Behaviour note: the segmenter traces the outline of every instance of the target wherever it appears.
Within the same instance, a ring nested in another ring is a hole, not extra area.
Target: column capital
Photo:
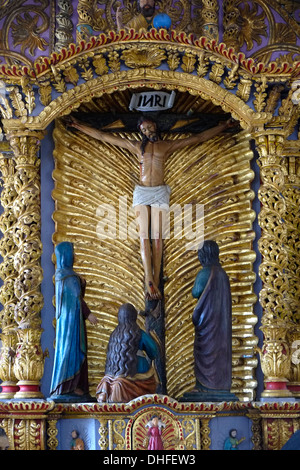
[[[266,129],[262,131],[254,133],[254,137],[256,144],[258,152],[261,158],[267,157],[268,161],[278,157],[281,159],[283,156],[283,151],[286,139],[284,131],[281,129],[277,129],[271,128],[273,129]]]
[[[44,138],[46,132],[42,131],[32,131],[28,130],[24,131],[22,129],[6,135],[10,145],[10,146],[14,154],[14,158],[23,160],[30,162],[31,160],[36,158],[36,155],[40,145],[40,141]]]

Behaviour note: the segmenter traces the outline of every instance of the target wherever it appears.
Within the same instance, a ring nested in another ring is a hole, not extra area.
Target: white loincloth
[[[169,209],[169,204],[171,189],[169,185],[163,185],[151,187],[136,185],[133,194],[133,202],[132,206],[134,207],[138,205],[157,207],[167,210]]]

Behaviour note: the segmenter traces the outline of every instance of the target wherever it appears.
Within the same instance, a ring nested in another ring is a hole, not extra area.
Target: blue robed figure
[[[87,347],[87,341],[85,321],[87,318],[92,324],[97,324],[97,319],[90,311],[84,300],[85,282],[73,269],[74,253],[73,244],[69,242],[62,242],[56,246],[55,251],[57,266],[55,277],[56,315],[56,340],[54,364],[51,386],[50,390],[51,398],[56,401],[83,401],[90,400],[88,382]]]

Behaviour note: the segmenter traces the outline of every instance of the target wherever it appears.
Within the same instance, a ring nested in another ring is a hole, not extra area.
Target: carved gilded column
[[[218,15],[219,5],[217,0],[202,0],[201,17],[203,22],[202,29],[202,35],[206,37],[210,40],[214,40],[219,41],[219,32]]]
[[[16,170],[14,181],[14,186],[17,194],[13,205],[13,209],[16,220],[14,232],[14,241],[17,247],[14,266],[18,274],[15,281],[14,289],[17,300],[14,316],[17,326],[18,343],[15,357],[14,372],[18,380],[19,391],[15,394],[15,398],[33,398],[42,397],[40,390],[40,383],[44,370],[44,355],[41,348],[41,333],[42,335],[40,312],[43,305],[43,299],[40,289],[42,278],[42,269],[40,263],[42,248],[40,236],[40,161],[38,157],[39,145],[39,140],[43,137],[43,133],[29,132],[22,134],[15,133],[8,136],[14,153]]]
[[[56,40],[55,48],[58,52],[64,47],[68,47],[70,43],[74,42],[73,35],[73,27],[72,18],[73,8],[71,0],[58,0],[57,4],[59,11],[56,16],[57,27],[55,32]]]
[[[47,435],[48,437],[47,442],[47,446],[48,450],[57,450],[58,445],[58,441],[57,436],[58,432],[57,425],[58,419],[51,417],[52,418],[48,420]]]
[[[3,307],[0,316],[1,322],[0,327],[2,331],[1,337],[2,347],[0,355],[0,375],[2,392],[0,394],[0,399],[6,399],[13,398],[18,388],[16,384],[17,380],[14,373],[14,357],[13,353],[16,349],[17,338],[15,330],[16,323],[14,319],[14,312],[16,301],[14,290],[14,284],[16,276],[16,271],[14,265],[14,259],[17,248],[13,239],[13,233],[16,221],[13,211],[13,204],[16,197],[16,192],[14,186],[14,182],[15,164],[13,159],[7,156],[0,154],[0,169],[2,176],[3,187],[1,193],[1,204],[3,211],[0,217],[0,228],[3,236],[0,241],[0,253],[3,260],[0,269],[0,274],[3,284],[0,290],[0,301]]]
[[[223,41],[227,47],[233,47],[236,51],[239,50],[239,45],[240,27],[239,22],[240,12],[238,8],[239,1],[235,0],[224,0],[223,5],[223,26],[224,30],[223,37]]]
[[[289,373],[288,378],[289,379],[288,388],[293,394],[293,396],[299,399],[300,397],[300,328],[299,324],[295,323],[289,332],[289,341],[291,352],[291,361]]]
[[[290,364],[290,352],[287,336],[290,325],[290,313],[287,302],[287,278],[286,273],[288,261],[286,248],[287,240],[287,231],[284,219],[286,211],[285,201],[283,196],[284,186],[284,170],[282,162],[282,153],[284,141],[284,135],[279,131],[275,132],[271,129],[256,135],[256,140],[259,156],[258,164],[260,168],[261,184],[258,195],[261,202],[261,208],[258,220],[262,231],[258,246],[262,256],[259,272],[263,285],[260,294],[260,302],[263,309],[262,325],[261,329],[264,335],[264,342],[260,354],[262,370],[264,374],[265,389],[261,397],[288,397],[293,396],[287,387]]]
[[[99,437],[100,435],[99,442],[100,450],[108,450],[109,448],[109,437],[108,420],[104,418],[99,419],[99,421],[100,426],[99,429]]]
[[[201,444],[201,450],[209,450],[210,448],[211,443],[210,434],[210,425],[209,427],[210,422],[210,418],[202,418],[200,421]]]

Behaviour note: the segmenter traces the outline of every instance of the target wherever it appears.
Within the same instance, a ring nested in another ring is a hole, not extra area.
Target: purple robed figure
[[[219,247],[215,241],[207,240],[198,251],[198,257],[202,267],[196,278],[192,292],[193,297],[198,299],[197,303],[193,312],[192,319],[195,328],[194,351],[194,367],[196,382],[196,386],[194,390],[188,393],[186,398],[203,401],[238,400],[230,391],[232,378],[232,304],[229,278],[219,261]]]

